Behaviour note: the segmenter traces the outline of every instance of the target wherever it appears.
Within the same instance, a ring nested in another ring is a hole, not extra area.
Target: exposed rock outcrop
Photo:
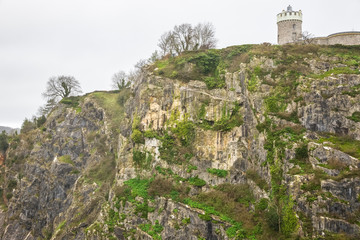
[[[131,88],[113,92],[95,92],[60,103],[49,115],[45,124],[38,129],[13,137],[6,155],[6,166],[1,174],[4,199],[0,217],[0,233],[3,239],[225,239],[286,239],[339,236],[350,239],[359,237],[360,209],[360,122],[360,78],[357,59],[349,49],[339,47],[254,45],[256,46],[237,46],[225,49],[185,53],[175,58],[163,59],[146,68]]]

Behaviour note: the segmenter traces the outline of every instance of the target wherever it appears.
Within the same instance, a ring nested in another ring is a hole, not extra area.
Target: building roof
[[[339,32],[328,35],[328,37],[329,37],[340,34],[360,34],[360,31],[348,31],[344,32]]]

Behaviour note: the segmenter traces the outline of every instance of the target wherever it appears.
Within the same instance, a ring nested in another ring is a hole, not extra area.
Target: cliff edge
[[[360,48],[356,46],[339,46],[295,45],[273,46],[264,44],[235,46],[224,49],[186,52],[174,58],[165,58],[147,66],[131,88],[119,91],[90,93],[83,96],[63,99],[49,115],[44,125],[32,131],[12,137],[0,177],[2,193],[0,220],[0,233],[3,239],[286,239],[359,239],[360,219]]]

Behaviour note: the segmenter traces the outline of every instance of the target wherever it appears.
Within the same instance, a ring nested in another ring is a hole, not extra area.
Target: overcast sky
[[[177,0],[54,0],[0,0],[0,126],[20,127],[25,117],[30,118],[37,113],[38,107],[46,102],[40,95],[45,89],[47,80],[52,76],[71,75],[80,81],[84,93],[96,90],[109,90],[111,85],[111,76],[119,70],[130,71],[138,60],[148,58],[157,48],[157,43],[161,34],[179,24],[190,23],[194,25],[198,23],[211,22],[215,26],[218,48],[249,43],[276,42],[277,31],[276,14],[291,4],[294,10],[303,10],[303,28],[317,36],[323,36],[342,31],[360,30],[360,0],[241,0]]]

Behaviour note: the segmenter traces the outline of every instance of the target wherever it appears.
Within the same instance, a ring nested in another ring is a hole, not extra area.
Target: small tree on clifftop
[[[48,80],[47,85],[46,91],[42,94],[44,98],[48,99],[47,100],[47,104],[39,110],[41,114],[45,114],[49,113],[54,106],[62,99],[66,97],[72,96],[78,94],[82,92],[81,90],[80,83],[72,76],[64,76],[63,75],[56,77],[52,77]]]
[[[82,92],[81,90],[80,83],[72,76],[59,76],[57,77],[52,77],[48,80],[47,84],[47,88],[43,95],[45,98],[50,99],[58,100]]]
[[[112,86],[114,89],[121,90],[127,88],[129,88],[131,83],[127,74],[123,71],[118,71],[120,72],[115,73],[112,78]]]
[[[305,32],[302,32],[301,36],[301,40],[302,40],[304,44],[309,44],[313,43],[314,39],[314,35],[311,33],[307,31],[303,31]]]

